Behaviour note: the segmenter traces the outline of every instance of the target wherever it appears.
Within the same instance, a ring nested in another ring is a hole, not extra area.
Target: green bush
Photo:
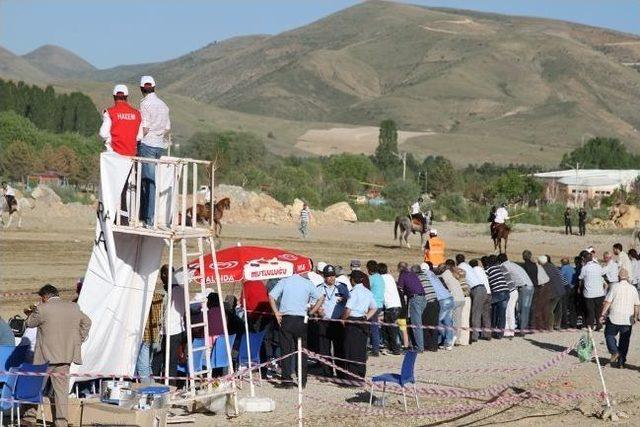
[[[92,203],[90,198],[88,194],[84,192],[77,191],[74,187],[70,186],[51,186],[51,189],[60,197],[62,202],[66,204],[69,203],[79,203],[89,205]]]
[[[399,212],[392,207],[388,205],[375,206],[367,205],[351,205],[357,215],[358,221],[367,222],[371,222],[377,219],[384,221],[394,221]]]

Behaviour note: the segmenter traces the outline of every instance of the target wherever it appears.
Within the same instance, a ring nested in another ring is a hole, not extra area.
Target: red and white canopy
[[[254,246],[235,246],[216,251],[218,270],[220,277],[221,283],[228,283],[246,280],[265,280],[275,278],[280,278],[311,271],[312,265],[311,260],[307,257],[292,253],[286,250],[274,248]],[[205,270],[205,279],[207,283],[215,283],[215,273],[212,255],[208,254],[204,256]],[[189,276],[190,280],[198,280],[200,276],[199,260],[195,259],[188,264]]]

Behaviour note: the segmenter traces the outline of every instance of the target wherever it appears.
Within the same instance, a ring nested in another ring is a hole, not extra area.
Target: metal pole
[[[597,348],[595,341],[593,337],[591,326],[588,326],[588,334],[591,341],[594,349],[594,353],[603,390],[607,407],[611,411],[611,405],[607,389],[598,355]]]
[[[136,199],[133,218],[133,226],[139,226],[139,220],[141,205],[141,191],[142,193],[141,184],[141,172],[142,166],[140,160],[135,160],[136,175],[135,198]]]
[[[577,208],[578,205],[578,186],[579,172],[578,174],[579,168],[579,164],[577,161],[575,171],[576,173],[575,178],[574,203]]]
[[[195,228],[197,223],[197,202],[196,198],[197,192],[197,164],[193,162],[192,171],[192,209],[192,228]]]
[[[407,154],[406,152],[402,154],[403,168],[403,173],[402,177],[403,181],[404,182],[406,178],[406,162]]]
[[[301,427],[303,426],[303,418],[302,405],[303,401],[302,382],[302,345],[301,338],[298,338],[297,342],[298,346],[297,359],[297,369],[298,391],[298,426]]]
[[[159,174],[158,172],[161,165],[155,165],[154,168],[155,197],[154,202],[154,216],[152,220],[153,222],[153,226],[156,227],[158,226],[158,215],[160,203],[159,198],[160,200],[160,196],[162,185],[162,173],[161,169]]]
[[[211,195],[211,200],[208,201],[211,203],[211,207],[210,212],[211,217],[209,220],[209,224],[211,227],[211,229],[215,231],[215,226],[216,226],[214,221],[215,217],[216,205],[214,202],[215,198],[216,199],[214,194],[215,176],[214,178],[215,172],[215,167],[212,162],[211,165],[211,188],[209,192]]]
[[[169,385],[169,376],[170,344],[170,337],[169,330],[171,319],[172,292],[173,272],[173,263],[174,253],[173,249],[174,242],[172,237],[169,241],[169,257],[168,272],[167,287],[168,285],[167,294],[166,312],[165,316],[166,320],[165,325],[165,385]]]
[[[188,377],[195,377],[193,350],[193,341],[191,315],[191,304],[189,288],[190,286],[189,273],[187,257],[187,242],[185,236],[181,240],[182,278],[183,294],[185,311],[184,318],[186,322],[187,347],[188,361],[187,359],[188,373]],[[195,395],[195,379],[187,380],[187,385],[190,389],[194,397]],[[208,338],[205,335],[205,343]],[[205,323],[205,319],[203,317],[203,323]]]
[[[425,193],[429,194],[428,193],[428,171],[429,170],[425,169],[424,174],[424,179]]]
[[[209,234],[209,241],[212,259],[212,267],[214,274],[216,285],[216,289],[218,293],[218,299],[221,309],[224,313],[224,302],[222,294],[221,280],[218,267],[216,251],[212,236]],[[222,322],[224,334],[225,344],[228,361],[230,361],[228,369],[230,375],[234,373],[233,364],[231,363],[232,359],[231,348],[229,340],[229,335],[226,314],[222,316]],[[238,409],[235,376],[232,380],[232,384],[235,416],[239,414]]]
[[[255,388],[253,380],[252,369],[252,362],[250,341],[248,323],[247,313],[246,306],[246,300],[243,292],[243,308],[244,316],[245,336],[247,348],[248,358],[249,379],[250,383],[250,395],[252,398],[255,397]]]
[[[188,163],[183,169],[182,185],[181,210],[181,223],[180,225],[182,230],[184,231],[186,226],[186,210],[188,186],[188,174],[189,172],[188,167]]]

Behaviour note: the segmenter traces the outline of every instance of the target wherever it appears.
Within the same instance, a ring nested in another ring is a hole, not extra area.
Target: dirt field
[[[595,416],[602,404],[595,395],[601,388],[595,363],[579,363],[573,354],[562,360],[558,366],[538,376],[507,389],[501,396],[512,396],[524,390],[551,393],[589,393],[581,399],[545,402],[531,398],[512,404],[491,403],[497,398],[467,399],[450,399],[421,395],[421,408],[427,412],[436,409],[450,409],[455,405],[474,405],[485,401],[484,407],[458,416],[426,416],[415,414],[415,402],[409,397],[410,416],[404,416],[398,395],[389,396],[387,404],[388,417],[359,411],[368,407],[368,394],[362,390],[339,387],[312,377],[305,392],[304,415],[306,425],[426,425],[447,421],[452,425],[486,425],[503,424],[523,426],[544,425],[580,426],[602,424]],[[23,230],[0,231],[0,293],[33,291],[47,281],[66,289],[65,296],[69,298],[76,278],[84,274],[93,242],[93,215],[89,210],[85,216],[69,221],[30,218],[26,212]],[[416,372],[421,387],[431,386],[440,390],[463,389],[481,389],[520,377],[574,344],[582,334],[578,332],[556,332],[498,341],[482,342],[466,347],[457,347],[450,352],[425,353],[418,358]],[[304,241],[299,238],[294,225],[225,226],[222,246],[240,243],[279,246],[325,261],[346,266],[352,258],[380,260],[392,266],[399,261],[420,262],[417,238],[412,237],[413,249],[401,249],[393,239],[392,223],[358,223],[312,229],[310,239]],[[626,246],[630,244],[630,233],[589,235],[585,238],[574,236],[565,237],[558,229],[518,225],[511,239],[508,252],[515,260],[525,247],[537,254],[545,253],[556,259],[561,256],[574,254],[588,245],[594,245],[600,254],[618,240]],[[632,418],[616,423],[622,425],[638,425],[640,418],[640,340],[637,333],[632,338],[628,370],[605,368],[605,378],[615,401]],[[256,390],[259,396],[271,396],[277,403],[275,414],[245,415],[233,419],[195,415],[196,425],[291,425],[296,423],[296,390],[278,390],[267,383]],[[484,224],[474,225],[439,223],[435,225],[446,242],[448,256],[462,251],[470,257],[484,254],[492,249]],[[17,314],[33,300],[32,296],[9,297],[2,294],[0,312],[3,317]],[[370,359],[368,374],[399,371],[401,359],[393,355]],[[444,372],[433,369],[476,369],[493,369],[491,373]],[[607,356],[602,334],[597,334],[598,349],[606,361]],[[248,387],[244,387],[240,396],[248,394]]]
[[[379,128],[371,126],[363,126],[365,127],[320,129],[312,129],[299,136],[294,147],[300,150],[316,155],[325,155],[337,154],[345,152],[358,154],[363,153],[368,155],[374,153],[378,142]],[[434,132],[428,131],[420,132],[402,131],[398,131],[398,143],[400,146],[412,138],[434,135]]]

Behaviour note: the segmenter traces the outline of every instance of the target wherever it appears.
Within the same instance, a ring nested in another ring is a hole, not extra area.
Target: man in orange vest
[[[119,84],[114,87],[113,93],[114,105],[103,111],[103,122],[99,133],[105,144],[107,150],[112,151],[125,156],[135,156],[137,152],[137,144],[142,138],[143,134],[143,130],[141,126],[141,115],[139,111],[129,105],[127,101],[128,95],[128,89],[126,85]]]
[[[444,240],[438,237],[438,233],[436,229],[431,229],[429,233],[429,238],[425,245],[424,262],[431,262],[432,266],[437,266],[445,262],[445,244]]]

